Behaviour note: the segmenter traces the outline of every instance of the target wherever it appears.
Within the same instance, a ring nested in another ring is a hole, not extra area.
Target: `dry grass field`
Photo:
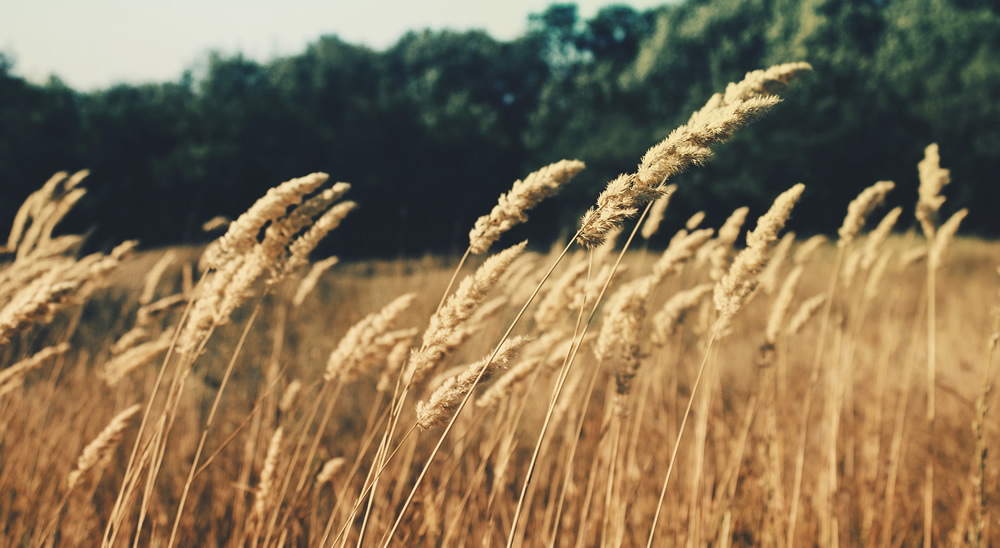
[[[209,247],[132,252],[129,242],[105,254],[79,256],[80,236],[52,234],[59,220],[79,198],[84,174],[55,176],[27,201],[11,233],[0,270],[0,544],[7,546],[467,546],[992,545],[1000,538],[1000,456],[987,450],[999,437],[991,368],[998,332],[1000,243],[954,236],[965,210],[949,218],[940,212],[948,176],[932,145],[922,163],[920,191],[878,182],[843,209],[846,222],[825,237],[798,238],[781,230],[797,199],[809,200],[808,185],[790,187],[768,212],[740,210],[724,221],[664,208],[675,189],[664,184],[671,174],[706,160],[710,147],[773,106],[776,92],[806,66],[792,64],[748,74],[643,157],[638,171],[611,182],[572,239],[548,251],[493,243],[531,207],[584,167],[580,162],[558,162],[524,178],[473,228],[464,258],[308,264],[309,251],[353,209],[345,186],[317,173],[276,186]],[[646,244],[655,232],[675,234],[666,248]]]

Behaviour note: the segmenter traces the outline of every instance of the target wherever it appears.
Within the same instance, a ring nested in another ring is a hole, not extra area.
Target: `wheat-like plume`
[[[919,246],[906,251],[900,258],[900,268],[904,269],[927,258],[928,254],[928,246]]]
[[[0,398],[9,392],[19,386],[24,377],[27,373],[41,365],[46,360],[52,357],[65,353],[69,348],[68,343],[62,343],[58,345],[47,347],[5,369],[0,372]]]
[[[765,293],[769,295],[773,293],[777,286],[778,276],[795,240],[795,232],[787,232],[781,239],[775,247],[771,258],[760,275],[760,287]]]
[[[329,179],[326,173],[314,173],[303,177],[290,180],[272,188],[229,226],[227,232],[207,249],[202,258],[203,265],[207,268],[219,268],[233,257],[247,253],[257,242],[257,235],[263,226],[285,215],[288,208],[300,203],[304,196],[314,191]]]
[[[75,468],[68,476],[67,481],[68,489],[71,490],[86,479],[104,468],[109,462],[113,452],[121,441],[123,433],[128,424],[129,419],[138,413],[143,407],[139,404],[135,404],[116,415],[98,436],[85,447],[78,460]]]
[[[550,326],[558,321],[573,300],[579,281],[583,280],[588,270],[588,265],[586,261],[580,261],[568,268],[557,278],[550,283],[551,287],[539,303],[533,317],[538,326]]]
[[[306,298],[313,290],[324,273],[339,262],[338,257],[333,256],[313,264],[308,274],[302,280],[299,284],[292,301],[294,307],[299,307],[304,302]]]
[[[476,406],[485,409],[491,408],[497,405],[506,398],[510,396],[514,388],[536,372],[538,366],[543,360],[539,357],[535,357],[521,360],[505,374],[489,387],[476,401]]]
[[[0,344],[6,343],[13,336],[28,329],[35,324],[46,323],[53,318],[55,311],[72,303],[73,294],[77,292],[84,280],[80,279],[75,279],[67,281],[59,281],[42,279],[21,291],[0,310]]]
[[[301,380],[295,379],[289,383],[285,390],[279,403],[278,408],[282,413],[288,413],[295,405],[301,392],[303,386]]]
[[[122,352],[104,365],[102,376],[108,386],[115,386],[120,380],[133,371],[144,366],[163,354],[170,348],[173,336],[173,329],[167,329],[155,340],[134,346]]]
[[[691,117],[688,123],[674,130],[667,138],[650,148],[643,157],[636,174],[638,186],[652,188],[691,166],[704,164],[711,155],[710,146],[728,140],[740,128],[756,120],[778,103],[781,99],[773,95],[757,95],[747,98],[737,98],[733,102],[724,104],[712,104],[712,100],[700,111]]]
[[[253,284],[269,270],[271,274],[268,282],[274,284],[308,262],[308,255],[323,237],[338,224],[354,206],[353,202],[344,202],[325,209],[350,189],[349,183],[339,183],[302,203],[305,196],[315,190],[327,180],[326,174],[316,173],[283,183],[271,189],[246,212],[231,224],[227,233],[211,244],[202,255],[203,268],[212,269],[201,284],[201,291],[196,297],[192,310],[179,338],[178,350],[183,353],[191,353],[214,325],[222,325],[228,322],[233,311],[254,294]],[[258,241],[259,231],[268,223],[263,239]],[[304,229],[304,233],[295,238]]]
[[[332,482],[333,477],[342,469],[346,462],[345,457],[336,457],[326,461],[318,474],[317,473],[316,482],[317,486],[330,482]]]
[[[67,255],[79,250],[83,243],[86,239],[86,235],[79,235],[69,234],[50,239],[30,251],[19,264],[32,263],[52,257],[63,255]]]
[[[807,63],[791,63],[748,73],[743,81],[729,86],[725,94],[715,94],[703,108],[693,114],[687,123],[679,127],[645,153],[635,174],[625,174],[613,180],[597,199],[597,206],[584,215],[578,242],[585,247],[593,247],[602,243],[605,232],[620,225],[624,220],[635,215],[647,202],[658,197],[666,180],[692,166],[704,164],[711,155],[711,146],[729,139],[740,128],[756,120],[781,100],[774,93],[795,77],[812,68]]]
[[[861,267],[869,270],[876,260],[880,255],[879,249],[886,240],[902,212],[902,207],[895,207],[887,214],[883,218],[875,229],[871,231],[866,242],[861,260]]]
[[[138,328],[150,325],[158,318],[166,314],[169,310],[177,308],[186,303],[187,299],[183,293],[176,294],[164,297],[156,301],[141,307],[137,310],[135,324]]]
[[[140,305],[148,305],[154,301],[156,288],[163,274],[176,258],[176,253],[172,250],[167,250],[147,273],[144,278],[143,287],[139,300]]]
[[[790,214],[792,209],[804,190],[804,185],[799,183],[777,197],[768,212],[759,219],[756,228],[747,235],[747,247],[738,254],[729,271],[717,284],[714,291],[714,298],[717,309],[725,316],[732,316],[742,305],[744,300],[757,285],[759,271],[766,263],[768,254]]]
[[[392,384],[409,356],[412,341],[419,330],[414,329],[399,333],[402,335],[408,334],[408,336],[400,336],[386,358],[386,366],[380,375],[376,386],[376,390],[381,393],[392,389]]]
[[[742,81],[738,83],[729,83],[725,92],[715,94],[706,104],[703,108],[693,114],[689,123],[711,115],[713,111],[724,105],[728,105],[754,97],[778,93],[784,89],[790,81],[812,70],[811,66],[804,62],[792,62],[772,66],[766,69],[760,69],[747,73]]]
[[[679,232],[671,241],[667,248],[654,264],[653,269],[654,283],[658,284],[668,276],[679,271],[681,267],[694,257],[697,251],[707,243],[714,233],[713,228],[697,230],[689,234],[684,231]]]
[[[135,326],[123,335],[118,338],[112,345],[109,350],[112,356],[116,356],[136,346],[141,341],[149,336],[149,331],[143,326]]]
[[[86,191],[82,188],[75,188],[88,174],[88,170],[82,170],[65,180],[65,172],[58,173],[52,178],[38,191],[29,196],[21,208],[26,214],[16,217],[9,244],[10,251],[16,251],[16,260],[23,260],[48,245],[51,240],[51,233],[57,224],[84,195]],[[25,224],[30,217],[31,222],[25,231]]]
[[[894,188],[895,184],[890,181],[881,181],[865,189],[849,204],[847,214],[838,233],[839,237],[838,246],[843,247],[849,245],[864,225],[867,217],[874,208],[881,204],[888,192]]]
[[[641,236],[647,240],[653,236],[658,230],[671,197],[676,190],[676,185],[671,184],[663,188],[663,195],[655,201],[651,207],[641,230]]]
[[[597,207],[589,210],[585,213],[581,221],[581,230],[576,242],[587,248],[592,248],[602,245],[605,241],[609,232],[620,228],[625,220],[634,216],[639,212],[639,207],[661,196],[659,192],[652,188],[636,186],[635,174],[622,174],[610,182],[597,199]]]
[[[17,251],[29,220],[37,216],[50,199],[58,185],[69,175],[63,171],[56,173],[38,190],[30,194],[22,204],[14,218],[11,231],[8,238],[7,249],[12,252]]]
[[[934,237],[934,241],[929,254],[929,259],[931,268],[936,268],[941,265],[941,261],[955,235],[959,226],[962,221],[968,214],[968,210],[963,208],[955,213],[944,223],[939,227]]]
[[[516,181],[509,192],[500,196],[497,204],[488,215],[481,216],[476,222],[474,227],[470,232],[470,252],[474,254],[484,253],[502,234],[514,226],[528,220],[526,212],[534,207],[544,199],[556,193],[567,182],[584,169],[585,164],[577,160],[561,160],[531,173],[523,180]]]
[[[456,376],[449,378],[436,389],[426,401],[418,402],[416,409],[417,417],[416,422],[422,429],[427,429],[444,424],[450,419],[452,414],[465,397],[474,387],[476,379],[486,380],[499,369],[507,366],[517,355],[520,349],[528,340],[524,337],[519,336],[506,340],[491,361],[492,352],[483,359],[468,366],[465,371]]]
[[[289,249],[290,256],[284,268],[286,274],[308,265],[308,256],[328,233],[337,228],[349,212],[357,206],[355,202],[349,201],[336,204],[313,224],[306,233],[292,243]]]
[[[52,240],[52,233],[57,225],[86,194],[86,189],[81,187],[70,190],[55,203],[50,213],[37,225],[41,227],[36,246],[43,247],[49,244]]]
[[[466,277],[455,292],[431,318],[423,336],[421,348],[412,354],[407,369],[408,384],[418,382],[435,366],[442,361],[449,347],[449,341],[458,327],[472,316],[483,301],[488,291],[494,286],[510,265],[523,251],[528,242],[524,241],[490,257],[470,276]]]
[[[925,156],[918,164],[918,171],[920,182],[918,189],[919,197],[915,212],[916,217],[920,223],[924,233],[928,240],[932,240],[935,234],[936,218],[938,212],[946,199],[940,194],[944,186],[950,182],[950,171],[940,167],[939,147],[935,142],[925,147]]]
[[[259,523],[270,509],[273,502],[277,469],[279,465],[283,449],[283,427],[279,426],[272,435],[267,452],[256,491],[250,517],[251,523]]]
[[[737,240],[749,211],[749,207],[740,207],[731,214],[720,228],[711,249],[710,259],[711,265],[710,278],[715,281],[720,280],[725,274],[727,269],[730,265],[730,257],[732,253],[732,246]]]
[[[789,335],[796,335],[802,328],[816,313],[826,300],[826,294],[818,294],[804,301],[796,312],[789,321],[786,332]]]
[[[332,204],[342,198],[351,188],[350,183],[338,182],[331,187],[304,201],[285,216],[276,220],[266,229],[262,243],[266,256],[283,259],[292,254],[293,239],[298,236],[297,242],[307,241],[312,243],[298,244],[307,246],[314,245],[318,240],[315,235],[307,238],[309,231],[321,230],[324,234],[331,229],[331,223],[337,224],[354,206],[347,202],[331,207]],[[277,259],[271,268],[272,278],[279,278],[278,273],[285,273],[297,269],[301,264],[292,265]]]
[[[866,300],[872,300],[878,293],[878,287],[880,282],[883,277],[892,256],[892,252],[885,252],[878,257],[870,269],[868,278],[866,282],[863,295]]]
[[[408,309],[416,299],[416,293],[409,293],[398,297],[377,312],[370,314],[352,326],[343,337],[328,358],[324,379],[329,381],[335,378],[346,379],[360,370],[382,362],[399,339],[379,340],[383,335],[388,333],[400,315]]]
[[[228,227],[231,223],[230,219],[224,216],[219,215],[212,218],[202,224],[202,232],[209,233]]]
[[[704,219],[706,215],[704,211],[699,211],[694,214],[687,220],[685,224],[685,228],[690,231],[696,229],[701,224]]]
[[[804,266],[798,265],[789,274],[777,295],[773,301],[765,332],[765,341],[773,346],[777,341],[782,329],[785,316],[794,296],[795,290],[802,274],[804,270]]]
[[[654,344],[663,345],[667,343],[670,336],[682,322],[684,316],[687,311],[697,305],[709,294],[713,291],[714,284],[705,283],[694,287],[690,289],[678,292],[668,299],[662,308],[653,316],[651,340]]]
[[[640,330],[646,316],[646,303],[656,281],[654,276],[647,276],[631,282],[621,287],[609,300],[608,309],[594,349],[594,354],[599,360],[613,364],[615,368],[616,392],[615,407],[617,413],[622,416],[625,412],[624,397],[628,395],[631,389],[632,382],[638,371],[640,363]]]

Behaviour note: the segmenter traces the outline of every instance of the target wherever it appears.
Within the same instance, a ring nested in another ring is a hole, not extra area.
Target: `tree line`
[[[55,171],[89,168],[88,194],[65,223],[66,230],[93,227],[92,246],[138,237],[147,246],[206,240],[200,224],[216,215],[236,216],[273,184],[316,170],[353,184],[350,197],[362,205],[331,238],[334,251],[345,256],[391,256],[464,250],[469,228],[516,179],[561,158],[578,158],[589,166],[559,196],[540,206],[531,222],[510,236],[544,244],[572,229],[608,179],[633,169],[644,151],[669,133],[715,92],[754,69],[789,61],[808,60],[815,72],[790,88],[778,109],[719,148],[710,164],[679,177],[674,223],[701,209],[715,225],[739,205],[763,211],[777,193],[800,180],[808,191],[789,226],[805,234],[836,229],[850,199],[876,180],[896,180],[895,203],[911,207],[916,200],[917,164],[927,143],[939,142],[943,166],[953,170],[946,208],[971,207],[972,214],[962,229],[996,237],[1000,228],[984,205],[1000,203],[996,175],[1000,170],[1000,3],[988,0],[686,0],[646,11],[612,5],[585,20],[573,4],[557,4],[529,17],[528,30],[516,40],[500,41],[481,31],[413,31],[382,52],[324,35],[298,54],[262,63],[237,54],[208,53],[204,63],[170,82],[115,86],[88,93],[73,90],[55,77],[40,85],[16,76],[12,58],[0,55],[0,222],[8,227],[20,202]]]

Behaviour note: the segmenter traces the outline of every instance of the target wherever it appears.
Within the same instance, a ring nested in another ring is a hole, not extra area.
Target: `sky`
[[[120,82],[134,83],[176,80],[185,69],[196,66],[208,51],[240,52],[260,61],[301,52],[308,43],[325,34],[336,34],[346,41],[381,49],[393,44],[407,29],[484,29],[498,39],[509,40],[525,32],[528,14],[543,12],[552,0],[286,0],[281,2],[249,0],[0,0],[0,51],[14,60],[14,73],[40,83],[54,74],[76,89],[88,91]],[[588,19],[611,0],[577,0],[581,16]],[[662,4],[666,0],[636,0],[625,2],[639,10]]]

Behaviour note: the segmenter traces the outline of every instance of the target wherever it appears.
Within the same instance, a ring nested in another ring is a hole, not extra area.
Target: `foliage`
[[[634,151],[650,146],[679,124],[716,89],[748,71],[780,62],[802,60],[812,63],[816,75],[795,88],[775,114],[719,150],[713,164],[687,176],[677,201],[708,212],[710,224],[743,203],[761,211],[776,192],[800,180],[813,189],[790,226],[811,233],[836,224],[828,204],[846,204],[860,189],[879,179],[896,178],[904,195],[917,186],[914,166],[926,143],[938,142],[959,186],[949,205],[956,207],[1000,200],[992,175],[1000,171],[1000,79],[1000,18],[993,2],[967,0],[689,0],[641,12],[623,5],[609,6],[584,21],[573,4],[557,4],[531,17],[525,35],[506,43],[479,31],[411,31],[384,52],[350,44],[332,36],[321,37],[299,54],[262,63],[237,55],[209,54],[204,63],[173,82],[117,86],[91,93],[73,91],[54,77],[40,85],[17,77],[12,57],[0,58],[0,222],[10,222],[16,205],[54,169],[92,168],[91,191],[65,228],[80,229],[84,219],[102,218],[92,242],[99,245],[135,237],[150,245],[201,240],[200,224],[215,215],[236,215],[274,181],[294,177],[306,166],[354,184],[354,200],[386,213],[356,216],[347,222],[368,235],[365,242],[332,239],[340,254],[414,254],[426,251],[423,242],[437,242],[437,252],[462,250],[465,230],[513,180],[560,158],[580,158],[589,166],[556,205],[546,203],[538,214],[554,221],[512,234],[541,244],[583,211],[596,188],[633,167]],[[967,230],[996,236],[988,215],[972,215]]]

